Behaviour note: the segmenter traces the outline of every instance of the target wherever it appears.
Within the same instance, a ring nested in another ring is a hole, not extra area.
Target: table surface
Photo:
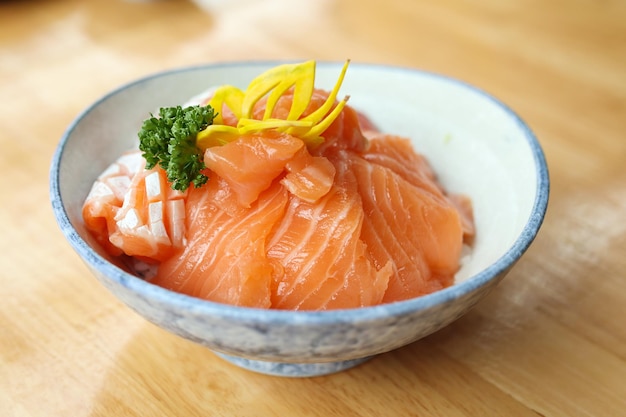
[[[325,416],[329,415],[530,416],[625,416],[626,410],[626,2],[620,1],[443,0],[435,2],[395,0],[238,0],[203,8],[184,0],[142,1],[102,0],[0,1],[0,232],[0,416]],[[392,64],[442,73],[472,83],[509,104],[533,129],[545,150],[552,181],[550,205],[542,230],[531,248],[495,291],[461,319],[433,335],[342,373],[310,379],[284,379],[247,372],[223,361],[207,349],[167,333],[139,317],[100,286],[65,241],[53,218],[48,195],[48,171],[52,154],[67,125],[85,107],[112,88],[146,74],[186,65],[252,59],[313,59],[342,61],[349,56],[353,61]]]

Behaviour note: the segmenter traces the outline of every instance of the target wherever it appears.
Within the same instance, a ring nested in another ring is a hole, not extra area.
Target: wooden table
[[[114,0],[0,1],[0,278],[0,416],[320,416],[339,415],[378,416],[626,416],[626,3],[619,1],[515,1],[296,0],[230,1],[209,11],[184,0],[146,2]],[[443,73],[470,82],[508,103],[531,125],[545,149],[553,183],[550,205],[543,229],[532,247],[499,287],[470,313],[438,333],[348,371],[325,377],[292,380],[260,375],[236,368],[207,350],[153,326],[121,304],[94,280],[59,232],[48,201],[48,172],[51,156],[62,133],[78,112],[110,89],[148,73],[191,64],[248,59],[314,59],[343,61],[347,56],[353,60],[407,66]]]

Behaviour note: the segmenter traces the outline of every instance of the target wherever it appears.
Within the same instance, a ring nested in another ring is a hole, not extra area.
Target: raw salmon
[[[190,188],[184,193],[172,191],[161,168],[145,169],[138,152],[125,155],[98,179],[83,208],[85,223],[105,249],[114,255],[124,254],[159,265],[152,283],[172,290],[212,301],[250,307],[303,310],[316,310],[363,307],[408,299],[442,289],[453,283],[463,245],[471,241],[475,233],[470,200],[462,196],[448,195],[425,158],[415,152],[407,139],[379,133],[364,115],[347,105],[321,135],[325,141],[319,146],[309,146],[293,132],[268,130],[243,134],[225,145],[209,147],[204,154],[208,183],[200,188]],[[278,102],[272,117],[280,118],[289,113],[291,93],[287,92]],[[321,106],[328,94],[316,89],[306,114]],[[262,100],[255,108],[255,117],[261,117],[264,105]],[[226,115],[229,124],[236,125],[232,115]]]
[[[411,143],[408,139],[392,135],[369,131],[367,135],[370,140],[368,151],[363,154],[363,158],[372,163],[386,167],[415,186],[447,200],[459,211],[463,229],[463,242],[469,244],[473,241],[475,233],[472,202],[467,196],[447,193],[438,181],[434,171],[425,157],[415,152]]]
[[[214,301],[252,307],[267,308],[271,307],[271,295],[270,290],[277,265],[266,256],[266,242],[274,224],[282,217],[287,203],[287,192],[282,186],[276,185],[264,191],[250,207],[244,209],[236,204],[237,198],[229,184],[217,175],[213,175],[205,187],[198,189],[190,189],[187,201],[188,212],[187,221],[187,244],[168,259],[161,263],[153,283],[178,292]]]
[[[334,166],[325,158],[312,156],[302,140],[289,134],[272,131],[266,131],[261,134],[255,133],[244,135],[237,140],[218,147],[211,147],[205,151],[204,160],[208,169],[222,177],[231,187],[241,205],[247,207],[258,198],[259,194],[268,188],[276,178],[284,176],[280,182],[292,193],[306,200],[313,202],[328,192],[333,182],[335,171]]]
[[[261,134],[251,134],[242,136],[238,140],[228,143],[223,146],[217,146],[209,148],[205,151],[204,160],[207,168],[225,179],[236,195],[241,205],[247,207],[258,198],[259,194],[270,186],[276,177],[282,174],[288,161],[292,159],[297,152],[305,146],[303,141],[290,135],[272,131]]]
[[[364,223],[361,237],[366,244],[370,255],[379,268],[391,262],[393,272],[383,302],[403,300],[432,292],[450,285],[459,266],[459,260],[463,242],[462,222],[456,208],[440,193],[417,187],[389,168],[369,161],[360,155],[343,152],[347,155],[342,155],[348,162],[357,180],[363,209],[367,214]]]
[[[377,269],[368,253],[365,243],[360,238],[365,215],[353,173],[347,170],[345,164],[339,163],[337,177],[329,193],[315,203],[306,202],[296,196],[291,196],[285,215],[278,224],[268,244],[268,257],[282,266],[283,274],[276,276],[272,293],[272,304],[275,309],[303,309],[310,310],[367,306],[379,304],[382,300],[391,274],[391,264]]]

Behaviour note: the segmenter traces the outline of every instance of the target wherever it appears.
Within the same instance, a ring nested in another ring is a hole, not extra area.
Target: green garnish
[[[206,183],[208,179],[202,172],[206,167],[203,161],[204,150],[214,146],[221,146],[246,133],[276,130],[300,137],[309,147],[314,147],[325,141],[321,135],[339,115],[347,103],[347,96],[335,104],[336,98],[349,64],[349,59],[344,65],[337,81],[323,104],[306,116],[302,116],[310,104],[314,88],[316,61],[309,61],[299,64],[286,64],[275,67],[263,73],[254,79],[245,91],[229,85],[224,85],[215,90],[207,106],[174,107],[160,108],[159,117],[152,116],[144,122],[139,134],[140,148],[146,161],[146,168],[150,169],[158,164],[164,169],[173,189],[184,191],[192,184],[197,188]],[[293,87],[292,107],[284,120],[271,117],[281,95]],[[238,120],[236,126],[225,125],[220,115],[214,112],[214,108],[221,109],[226,106]],[[267,101],[263,117],[259,120],[252,118],[254,106],[266,95]]]
[[[192,184],[197,188],[206,183],[209,178],[200,172],[206,168],[203,159],[203,152],[196,144],[197,134],[213,123],[216,114],[211,106],[192,106],[184,108],[178,106],[159,109],[159,118],[151,114],[149,119],[145,120],[141,129],[138,134],[140,141],[139,147],[146,162],[146,168],[150,169],[158,164],[164,169],[173,189],[184,191]]]

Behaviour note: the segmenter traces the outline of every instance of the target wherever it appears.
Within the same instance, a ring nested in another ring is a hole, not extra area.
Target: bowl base
[[[259,373],[276,376],[289,377],[310,377],[321,376],[339,372],[356,366],[369,360],[372,357],[366,357],[357,359],[333,362],[313,363],[294,363],[276,362],[256,360],[233,356],[218,352],[213,352],[218,356],[242,368]]]

